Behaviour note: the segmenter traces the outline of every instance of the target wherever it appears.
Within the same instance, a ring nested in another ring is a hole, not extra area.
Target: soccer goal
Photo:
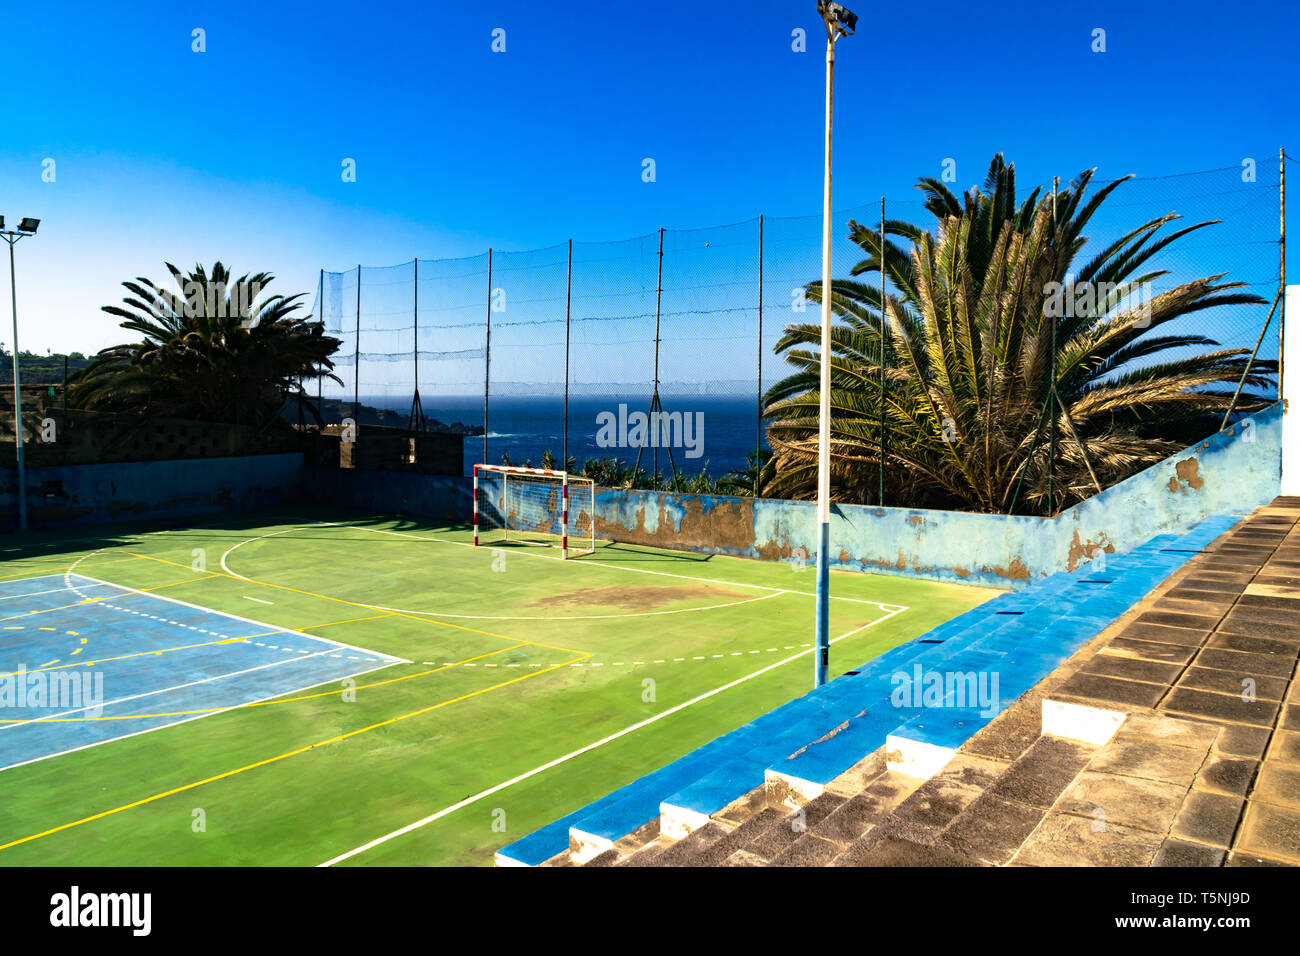
[[[559,471],[511,466],[476,464],[473,471],[474,489],[473,517],[474,545],[502,542],[559,547],[561,558],[592,553],[595,547],[594,524],[594,481]]]

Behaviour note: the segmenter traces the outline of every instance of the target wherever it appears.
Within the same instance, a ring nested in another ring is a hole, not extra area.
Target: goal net
[[[480,464],[474,467],[474,545],[504,542],[558,547],[562,558],[594,552],[594,481],[561,471]]]

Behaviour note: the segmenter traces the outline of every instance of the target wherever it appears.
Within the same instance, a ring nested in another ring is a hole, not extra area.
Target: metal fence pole
[[[1285,320],[1286,278],[1285,197],[1285,148],[1279,148],[1279,200],[1280,226],[1279,249],[1279,286],[1281,299],[1279,317],[1277,382],[1278,388],[1278,400],[1282,400],[1284,366],[1283,368]]]
[[[319,291],[318,300],[320,304],[320,313],[319,318],[323,331],[324,325],[324,313],[323,280],[324,270],[320,268],[319,285]],[[317,412],[321,417],[321,421],[323,426],[322,397],[323,399],[323,374],[317,374],[318,393]]]
[[[759,497],[761,467],[763,403],[762,376],[763,346],[763,278],[764,256],[764,215],[759,215],[759,259],[758,282],[758,329],[757,342],[758,348],[757,363],[757,407],[754,484],[753,491],[754,497]]]
[[[886,378],[886,332],[885,253],[885,197],[881,196],[880,254],[880,326],[879,330],[880,358],[879,432],[878,440],[879,456],[879,503],[882,508],[885,504],[885,478],[886,456],[885,407],[887,383]]]
[[[573,241],[570,237],[568,244],[566,299],[565,352],[565,372],[562,449],[562,462],[560,470],[567,471],[568,467],[569,405],[570,359],[571,305],[572,273],[572,249]]]
[[[486,325],[485,348],[483,448],[482,462],[489,465],[488,452],[490,370],[490,345],[493,253],[489,247]]]
[[[359,359],[361,288],[361,264],[357,268],[356,322],[356,339],[354,353],[354,403],[353,414],[356,419],[360,418],[359,390],[360,366]]]

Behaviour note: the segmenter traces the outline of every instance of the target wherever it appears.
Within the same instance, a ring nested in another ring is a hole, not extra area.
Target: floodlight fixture
[[[819,0],[817,8],[826,24],[828,32],[832,37],[852,35],[855,31],[858,17],[841,4],[832,0]]]
[[[28,217],[24,217],[20,222],[18,228],[19,232],[30,234],[35,234],[39,225],[40,220]]]

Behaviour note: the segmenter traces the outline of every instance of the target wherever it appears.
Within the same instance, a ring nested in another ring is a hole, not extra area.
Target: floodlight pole
[[[0,236],[8,243],[11,271],[11,303],[13,326],[12,360],[13,380],[15,439],[19,530],[27,530],[26,484],[25,477],[24,444],[18,342],[18,328],[16,310],[16,288],[14,254],[14,244],[26,234],[12,232],[0,232]]]
[[[820,387],[817,503],[818,531],[814,657],[814,686],[819,687],[827,681],[829,666],[829,586],[830,512],[830,398],[831,376],[831,296],[832,144],[834,45],[840,35],[848,35],[852,29],[842,24],[838,16],[845,12],[838,5],[818,2],[818,10],[825,22],[827,33],[825,126],[824,201],[823,206]]]

